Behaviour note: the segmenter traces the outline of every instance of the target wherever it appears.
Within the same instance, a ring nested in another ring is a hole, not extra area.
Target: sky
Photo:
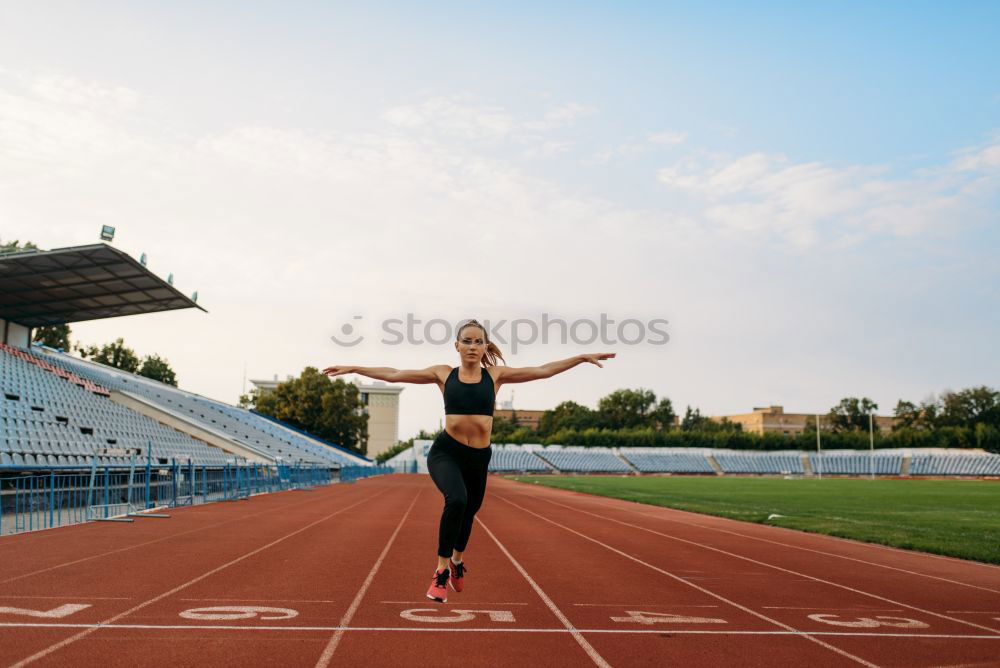
[[[950,389],[1000,384],[1000,279],[996,259],[1000,244],[1000,4],[992,2],[524,3],[143,2],[6,2],[0,5],[0,238],[57,248],[97,242],[101,225],[117,227],[114,246],[147,262],[205,308],[72,324],[72,339],[88,345],[122,338],[141,355],[156,353],[170,361],[183,388],[234,404],[250,378],[273,378],[337,364],[415,368],[460,362],[442,324],[471,317],[496,323],[509,366],[533,366],[587,352],[617,352],[602,369],[586,363],[547,380],[502,387],[498,398],[520,409],[548,409],[567,399],[591,406],[614,389],[640,387],[710,415],[742,414],[757,406],[782,405],[789,412],[825,412],[845,396],[870,397],[888,415],[899,399],[918,401]],[[434,385],[406,385],[400,400],[400,438],[440,426],[444,404]],[[577,339],[513,342],[512,320],[524,335],[544,317],[578,324]],[[601,317],[635,321],[603,342],[580,342]],[[385,342],[383,321],[409,317],[422,322],[403,343]],[[360,344],[338,346],[346,324]],[[654,320],[666,335],[646,336]]]

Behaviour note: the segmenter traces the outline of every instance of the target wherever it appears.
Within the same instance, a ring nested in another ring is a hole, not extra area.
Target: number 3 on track
[[[839,615],[825,614],[812,614],[807,617],[812,620],[836,626],[859,628],[893,627],[900,628],[929,628],[929,624],[916,620],[906,618],[890,616],[876,616],[872,618],[863,617],[852,619],[838,619]]]
[[[724,619],[700,617],[692,617],[662,613],[636,611],[626,610],[628,617],[611,617],[611,621],[626,623],[637,623],[645,625],[660,624],[684,623],[695,624],[724,624],[728,622]]]

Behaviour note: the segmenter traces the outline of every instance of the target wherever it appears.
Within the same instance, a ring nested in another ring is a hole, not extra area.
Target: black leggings
[[[480,509],[485,493],[488,467],[492,453],[491,447],[475,448],[461,443],[443,430],[437,437],[427,455],[428,471],[435,484],[444,496],[445,502],[439,529],[438,556],[451,558],[453,550],[464,552],[470,536],[475,513]]]

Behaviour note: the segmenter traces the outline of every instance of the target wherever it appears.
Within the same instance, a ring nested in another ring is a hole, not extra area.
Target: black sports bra
[[[495,392],[493,378],[485,367],[481,368],[481,380],[477,383],[464,383],[458,379],[458,367],[452,369],[444,385],[444,394],[445,414],[478,415],[484,415],[493,416],[495,401]]]

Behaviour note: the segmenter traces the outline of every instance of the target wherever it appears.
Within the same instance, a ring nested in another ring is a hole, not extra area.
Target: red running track
[[[423,597],[431,575],[441,499],[427,476],[390,476],[321,489],[260,496],[246,501],[174,509],[170,520],[144,519],[131,524],[90,524],[0,539],[0,666],[267,665],[298,666],[368,665],[545,666],[1000,666],[1000,568],[563,491],[493,478],[468,553],[468,589],[439,605]]]

